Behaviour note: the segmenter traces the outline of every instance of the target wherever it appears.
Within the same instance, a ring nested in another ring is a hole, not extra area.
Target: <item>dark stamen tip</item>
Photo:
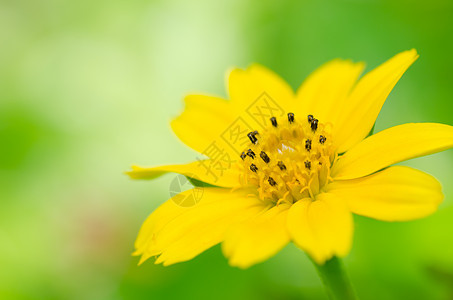
[[[311,122],[311,129],[314,131],[316,131],[318,127],[318,119],[313,119]]]
[[[246,157],[246,156],[245,152],[242,152],[240,156],[243,161]]]
[[[325,143],[326,139],[326,137],[322,135],[320,135],[319,140],[320,143],[323,144]]]
[[[310,139],[307,139],[305,142],[305,148],[308,152],[309,151],[311,150],[312,142]]]
[[[273,126],[276,127],[277,127],[278,123],[277,125],[277,121],[275,117],[271,117],[270,120]]]
[[[258,169],[255,164],[251,164],[250,166],[250,170],[256,173]]]
[[[287,169],[286,168],[286,167],[282,161],[279,161],[277,164],[281,171],[282,169],[282,171]]]
[[[270,159],[267,154],[263,151],[261,151],[260,156],[263,160],[264,162],[269,163]]]
[[[255,132],[251,132],[247,134],[247,135],[252,143],[255,144],[257,144],[255,143],[259,140],[256,137],[256,136],[258,133],[258,131],[253,131]]]
[[[253,159],[254,159],[256,155],[255,154],[251,149],[248,149],[247,151],[247,155],[251,157]]]
[[[307,119],[308,117],[308,122],[311,123],[313,121],[314,117],[314,116],[310,114],[311,115],[308,115]]]
[[[305,161],[304,163],[306,168],[309,170],[311,169],[311,162],[309,161]]]
[[[288,118],[288,121],[291,123],[295,122],[294,121],[294,113],[289,113],[287,114]]]
[[[273,178],[271,176],[270,178],[269,176],[268,181],[271,186],[275,186],[277,184]]]

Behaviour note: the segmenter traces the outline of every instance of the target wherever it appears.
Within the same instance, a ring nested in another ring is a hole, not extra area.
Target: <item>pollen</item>
[[[293,113],[288,113],[284,118],[270,117],[268,126],[259,131],[253,131],[247,134],[250,142],[240,155],[239,167],[241,171],[241,184],[256,193],[262,201],[277,204],[283,202],[294,203],[301,199],[309,198],[313,199],[330,180],[330,169],[335,159],[335,153],[332,143],[330,124],[324,124],[312,115],[304,117],[298,117]]]

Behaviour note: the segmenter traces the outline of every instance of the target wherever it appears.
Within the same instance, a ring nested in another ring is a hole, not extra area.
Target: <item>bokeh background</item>
[[[246,270],[230,268],[217,246],[191,261],[165,268],[150,261],[137,268],[138,258],[131,256],[134,240],[141,224],[150,212],[169,197],[169,185],[175,174],[170,174],[153,181],[131,181],[123,173],[131,164],[152,165],[190,162],[197,154],[178,141],[169,128],[169,121],[182,111],[182,96],[193,91],[225,96],[225,71],[232,66],[244,67],[253,62],[264,64],[283,76],[295,88],[314,69],[325,61],[338,57],[367,61],[367,71],[400,51],[416,47],[421,58],[409,69],[390,96],[377,121],[376,130],[407,122],[438,122],[453,125],[453,2],[449,0],[415,1],[376,0],[318,1],[165,0],[160,1],[124,0],[0,0],[0,299],[213,299],[327,299],[320,281],[307,256],[291,245],[270,260]],[[446,197],[438,212],[424,220],[389,224],[357,216],[353,250],[344,262],[361,299],[453,299],[453,150],[405,162],[434,175],[442,182]]]

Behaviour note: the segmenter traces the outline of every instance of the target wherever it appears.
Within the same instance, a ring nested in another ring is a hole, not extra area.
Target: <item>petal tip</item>
[[[135,165],[133,165],[132,164],[131,169],[132,170],[126,171],[121,172],[125,175],[129,176],[131,179],[135,179],[135,172],[139,170],[141,168]]]
[[[240,269],[243,270],[248,269],[249,267],[253,265],[253,263],[247,262],[249,263],[243,262],[241,262],[236,259],[232,258],[229,258],[228,263],[231,267],[235,267]]]
[[[140,258],[140,259],[137,265],[140,266],[150,257],[147,257],[144,253]]]
[[[416,61],[419,57],[419,55],[416,49],[414,48],[412,48],[412,49],[401,52],[394,57],[399,57],[406,56],[410,63],[411,64]]]

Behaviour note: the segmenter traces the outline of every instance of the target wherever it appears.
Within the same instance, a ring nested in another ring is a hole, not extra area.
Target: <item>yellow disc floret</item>
[[[272,116],[269,126],[263,130],[248,133],[250,143],[241,155],[242,160],[240,164],[242,171],[241,182],[243,186],[254,187],[260,199],[275,204],[282,202],[293,203],[304,198],[314,198],[330,179],[330,170],[335,158],[335,152],[333,148],[329,124],[323,124],[311,115],[301,120],[296,119],[294,113],[288,113],[286,118],[278,119]]]

